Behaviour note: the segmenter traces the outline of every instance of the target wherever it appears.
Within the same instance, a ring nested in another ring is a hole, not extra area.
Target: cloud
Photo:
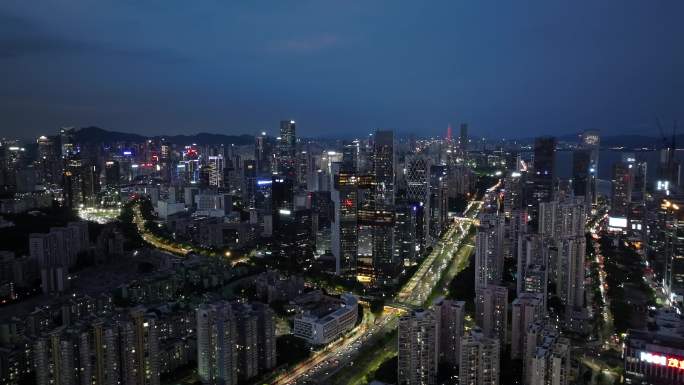
[[[40,54],[63,55],[88,54],[100,56],[104,55],[131,56],[168,61],[183,61],[189,59],[178,53],[151,48],[123,47],[109,42],[97,41],[78,40],[65,37],[58,34],[49,32],[37,23],[27,19],[5,13],[0,11],[0,59],[6,59]]]
[[[341,41],[337,36],[325,34],[327,35],[316,36],[304,38],[283,40],[277,41],[270,45],[269,49],[272,51],[301,54],[317,52],[335,46]]]

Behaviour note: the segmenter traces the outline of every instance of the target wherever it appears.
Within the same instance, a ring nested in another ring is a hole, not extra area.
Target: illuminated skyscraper
[[[434,304],[434,312],[439,321],[439,349],[440,361],[453,365],[458,365],[460,356],[460,342],[464,332],[465,301],[458,301],[441,299]]]
[[[496,338],[500,341],[507,341],[508,313],[508,290],[506,286],[493,285],[489,285],[484,288],[476,288],[476,296],[475,300],[476,310],[476,323],[482,330],[485,335],[491,338]]]
[[[503,250],[504,220],[503,216],[496,213],[481,214],[480,220],[480,224],[477,229],[476,239],[475,262],[475,288],[484,288],[490,284],[500,284],[503,272]]]
[[[541,320],[545,313],[544,302],[541,294],[523,293],[512,302],[512,329],[511,352],[511,358],[522,358],[523,354],[527,331],[530,325],[536,321]]]
[[[433,311],[429,310],[417,309],[408,314],[403,316],[399,319],[398,334],[398,385],[415,385],[434,384],[437,369],[439,353],[438,348],[438,322]]]
[[[209,179],[209,186],[218,187],[224,187],[224,173],[225,163],[223,155],[216,155],[208,157]]]
[[[296,145],[296,125],[294,120],[284,120],[280,122],[280,133],[281,143],[284,149],[289,153],[294,154],[295,149]]]
[[[204,384],[218,384],[233,385],[237,383],[237,352],[235,347],[237,342],[235,320],[229,303],[220,302],[212,305],[202,304],[197,310],[197,351],[198,373],[200,378]]]
[[[564,305],[571,309],[573,307],[580,308],[584,306],[584,289],[585,267],[584,263],[586,244],[586,238],[583,236],[567,237],[562,238],[556,241],[557,254],[556,258],[557,264],[555,268],[556,273],[556,287],[557,293]]]
[[[468,148],[468,126],[466,123],[462,123],[460,126],[459,146],[463,153],[467,152]]]
[[[394,242],[395,256],[400,263],[412,263],[416,261],[416,228],[418,207],[408,202],[401,190],[398,194],[395,207],[395,220],[394,224],[395,228]]]
[[[67,158],[78,153],[79,151],[77,144],[75,143],[75,139],[76,129],[73,127],[64,127],[60,129],[61,155],[63,158]]]
[[[429,235],[430,221],[430,161],[428,157],[421,155],[414,155],[407,157],[405,178],[406,182],[406,196],[409,202],[417,206],[422,207],[422,216],[418,219],[416,231],[416,238],[421,254],[430,243]]]
[[[612,216],[621,217],[625,218],[629,210],[629,206],[631,199],[634,181],[634,173],[633,164],[629,164],[624,162],[619,162],[614,164],[613,168],[612,181],[611,215]]]
[[[533,171],[533,175],[531,179],[531,186],[528,186],[528,190],[526,196],[526,202],[528,206],[528,212],[533,219],[537,218],[538,208],[539,202],[547,202],[552,200],[554,196],[554,172],[555,162],[556,140],[554,137],[540,137],[535,139],[534,148]]]
[[[356,266],[358,247],[358,178],[353,174],[340,172],[335,179],[335,186],[331,194],[335,212],[334,219],[331,230],[331,246],[332,252],[336,259],[336,274],[346,276],[352,276],[356,275]]]
[[[372,188],[372,204],[367,214],[373,213],[373,215],[365,215],[366,222],[371,226],[372,238],[372,250],[373,266],[376,283],[381,285],[391,283],[398,273],[399,261],[394,258],[394,237],[393,224],[395,192],[395,176],[394,171],[395,165],[394,136],[392,131],[383,131],[379,130],[375,132],[373,152],[373,170],[374,184]]]
[[[278,170],[282,175],[294,178],[296,165],[295,166],[296,158],[296,127],[294,119],[289,121],[285,120],[280,122],[280,138],[279,145],[280,153],[277,159],[279,165]]]
[[[560,337],[558,333],[547,327],[540,329],[538,324],[533,324],[528,332],[525,355],[523,363],[524,369],[524,379],[526,384],[541,384],[564,385],[569,384],[572,373],[571,364],[571,356],[570,341],[566,338]]]
[[[123,364],[122,371],[126,383],[134,383],[140,385],[158,385],[160,381],[159,346],[159,334],[156,315],[152,313],[146,313],[145,309],[141,307],[137,307],[130,311],[131,320],[123,323],[121,327],[122,341],[122,360]]]
[[[41,183],[46,184],[57,184],[61,183],[62,167],[63,169],[64,164],[61,158],[61,151],[57,143],[57,137],[52,137],[40,136],[37,140],[37,159],[36,163],[39,171],[40,179]]]
[[[257,173],[261,175],[267,175],[273,173],[272,166],[272,161],[273,151],[271,139],[267,136],[265,132],[263,132],[259,135],[255,136],[255,159],[256,163]]]
[[[573,191],[575,196],[581,196],[585,198],[587,202],[591,202],[594,193],[593,186],[595,183],[595,173],[596,169],[591,168],[591,150],[583,148],[578,148],[573,151],[572,161],[573,163],[573,172],[572,181]]]
[[[446,225],[448,220],[448,167],[445,165],[433,165],[430,167],[429,200],[428,208],[429,210],[429,233],[432,243],[438,239]]]
[[[499,385],[500,359],[501,342],[495,338],[490,338],[477,327],[468,332],[461,341],[460,349],[459,372],[459,384],[476,385]]]
[[[394,169],[395,165],[394,142],[394,136],[392,131],[385,131],[379,130],[375,132],[373,152],[373,172],[375,179],[374,203],[376,209],[385,208],[391,208],[394,202],[394,188],[395,180]]]
[[[580,149],[588,154],[588,162],[587,167],[582,169],[586,172],[586,182],[583,187],[581,179],[579,189],[585,192],[586,201],[590,204],[596,204],[597,194],[597,181],[599,162],[600,136],[598,131],[588,130],[580,134]],[[580,155],[578,159],[578,163],[584,163],[584,155]],[[577,194],[577,189],[575,195],[583,195],[581,194]],[[578,173],[582,173],[578,169]]]

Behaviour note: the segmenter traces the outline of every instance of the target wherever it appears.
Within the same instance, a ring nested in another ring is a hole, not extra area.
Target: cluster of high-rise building
[[[458,384],[495,384],[504,383],[500,376],[500,359],[516,359],[523,368],[523,384],[568,384],[572,376],[569,338],[563,337],[564,333],[584,334],[588,332],[590,320],[586,309],[584,287],[586,272],[585,254],[586,242],[585,227],[593,198],[595,180],[590,168],[596,168],[596,160],[589,159],[585,163],[587,176],[585,188],[575,189],[566,187],[555,172],[556,138],[545,137],[535,140],[531,163],[519,160],[503,163],[500,182],[485,191],[482,208],[476,222],[474,262],[475,298],[465,299],[474,301],[474,324],[466,330],[463,324],[463,302],[443,301],[428,310],[415,311],[401,319],[399,330],[399,376],[401,384],[434,384],[435,369],[440,362],[458,365]],[[549,303],[552,299],[562,306],[550,308]]]
[[[164,376],[170,376],[183,368],[197,367],[199,378],[205,383],[237,383],[263,374],[276,366],[275,314],[269,306],[263,303],[216,300],[204,303],[189,299],[188,287],[200,287],[205,299],[230,279],[223,275],[240,273],[218,268],[215,262],[198,260],[169,268],[155,280],[135,281],[105,291],[96,297],[74,293],[46,302],[28,314],[4,314],[0,321],[0,373],[3,384],[16,384],[31,380],[38,384],[158,384]]]
[[[432,383],[441,362],[456,367],[459,384],[500,384],[501,359],[520,360],[525,384],[567,384],[573,375],[570,360],[572,348],[567,335],[587,335],[593,323],[585,287],[588,277],[586,223],[591,213],[598,220],[606,207],[607,231],[623,236],[655,261],[652,281],[661,287],[670,303],[684,312],[684,218],[678,209],[684,205],[679,189],[679,166],[671,148],[664,149],[654,179],[644,154],[625,152],[610,167],[610,192],[599,178],[599,132],[583,131],[577,143],[559,144],[555,137],[538,137],[531,146],[487,149],[487,144],[471,144],[467,125],[461,125],[459,134],[436,139],[399,138],[391,130],[377,130],[365,138],[350,140],[309,140],[299,137],[295,120],[282,120],[275,135],[265,132],[223,143],[215,137],[151,138],[121,135],[95,140],[103,132],[63,128],[57,135],[38,137],[34,147],[7,140],[0,143],[0,213],[13,214],[59,205],[77,210],[119,208],[137,197],[149,200],[156,215],[153,228],[174,242],[214,250],[218,255],[245,254],[273,260],[278,269],[338,275],[345,283],[360,284],[373,296],[390,291],[432,250],[455,214],[477,193],[483,204],[475,221],[474,297],[440,301],[429,309],[409,311],[399,322],[399,380],[401,384]],[[31,353],[31,365],[49,368],[36,379],[45,383],[154,383],[160,376],[197,358],[201,379],[208,383],[233,383],[250,378],[275,366],[272,311],[265,305],[214,301],[201,306],[193,318],[197,326],[196,344],[154,337],[162,330],[144,329],[163,321],[160,312],[112,313],[94,324],[80,321],[42,330],[24,345]],[[16,300],[15,288],[41,284],[42,293],[56,297],[70,293],[80,256],[86,254],[97,262],[132,254],[120,228],[108,224],[92,244],[86,222],[72,222],[44,233],[30,233],[27,256],[7,250],[0,253],[0,298]],[[297,307],[293,334],[314,345],[331,343],[350,330],[357,321],[358,300],[349,294],[341,297],[315,300],[326,307]],[[232,277],[204,272],[169,278],[150,277],[119,284],[120,297],[127,303],[147,306],[176,300],[188,281],[203,292],[218,289]],[[262,274],[255,282],[258,297],[268,303],[303,296],[304,282],[284,280],[277,272]],[[152,360],[139,348],[127,353],[127,340],[158,339],[160,345]],[[571,177],[559,177],[558,145],[571,150]],[[491,177],[493,186],[478,186],[472,168]],[[103,350],[93,339],[109,338],[116,352]],[[466,326],[465,301],[473,303],[472,323]]]
[[[220,302],[200,305],[197,311],[197,356],[198,374],[204,384],[237,384],[239,380],[248,380],[275,367],[276,363],[276,349],[274,312],[267,305]]]
[[[54,200],[67,207],[90,208],[118,207],[133,197],[146,196],[151,200],[161,224],[181,242],[188,241],[203,247],[221,249],[247,249],[262,240],[280,245],[275,252],[299,263],[310,263],[315,259],[327,270],[374,287],[390,286],[397,282],[406,265],[413,265],[424,256],[442,232],[455,201],[470,192],[470,172],[467,166],[468,130],[464,123],[458,137],[452,137],[450,127],[446,138],[426,141],[399,140],[392,131],[378,130],[365,139],[339,142],[319,142],[303,140],[297,135],[297,123],[292,120],[282,120],[276,136],[261,132],[248,144],[243,137],[235,143],[218,143],[202,137],[195,138],[202,143],[183,143],[177,138],[138,139],[129,135],[107,136],[106,130],[62,128],[57,135],[38,137],[36,156],[28,156],[24,148],[11,141],[1,145],[4,163],[2,186],[15,197],[4,201],[3,212],[17,212],[41,206],[34,201],[38,195],[49,204]]]
[[[88,250],[90,243],[87,222],[73,222],[64,227],[54,227],[47,233],[34,233],[29,236],[29,254],[37,263],[40,272],[42,289],[44,293],[63,292],[68,288],[68,270],[76,265],[78,254]]]

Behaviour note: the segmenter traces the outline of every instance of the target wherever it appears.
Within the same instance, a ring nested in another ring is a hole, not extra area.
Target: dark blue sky
[[[565,134],[588,128],[599,128],[604,134],[653,133],[656,115],[664,121],[684,120],[684,0],[579,0],[497,1],[491,0],[389,1],[293,1],[47,0],[43,1],[3,0],[0,5],[0,136],[24,136],[55,132],[61,125],[97,125],[104,128],[148,134],[210,132],[251,134],[264,129],[274,132],[280,118],[296,118],[301,135],[322,136],[362,135],[378,127],[424,135],[443,134],[448,123],[470,122],[472,132],[491,137],[521,137],[544,133]]]

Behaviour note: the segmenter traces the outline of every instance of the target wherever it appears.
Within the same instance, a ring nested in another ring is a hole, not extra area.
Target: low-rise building
[[[294,322],[294,335],[305,340],[314,345],[321,345],[326,344],[336,339],[354,327],[358,317],[358,299],[354,296],[350,294],[342,294],[340,300],[325,296],[321,296],[320,306],[310,307],[301,314],[295,317]]]
[[[663,334],[644,331],[630,330],[624,344],[623,354],[626,384],[675,384],[684,383],[684,337],[667,334]]]

